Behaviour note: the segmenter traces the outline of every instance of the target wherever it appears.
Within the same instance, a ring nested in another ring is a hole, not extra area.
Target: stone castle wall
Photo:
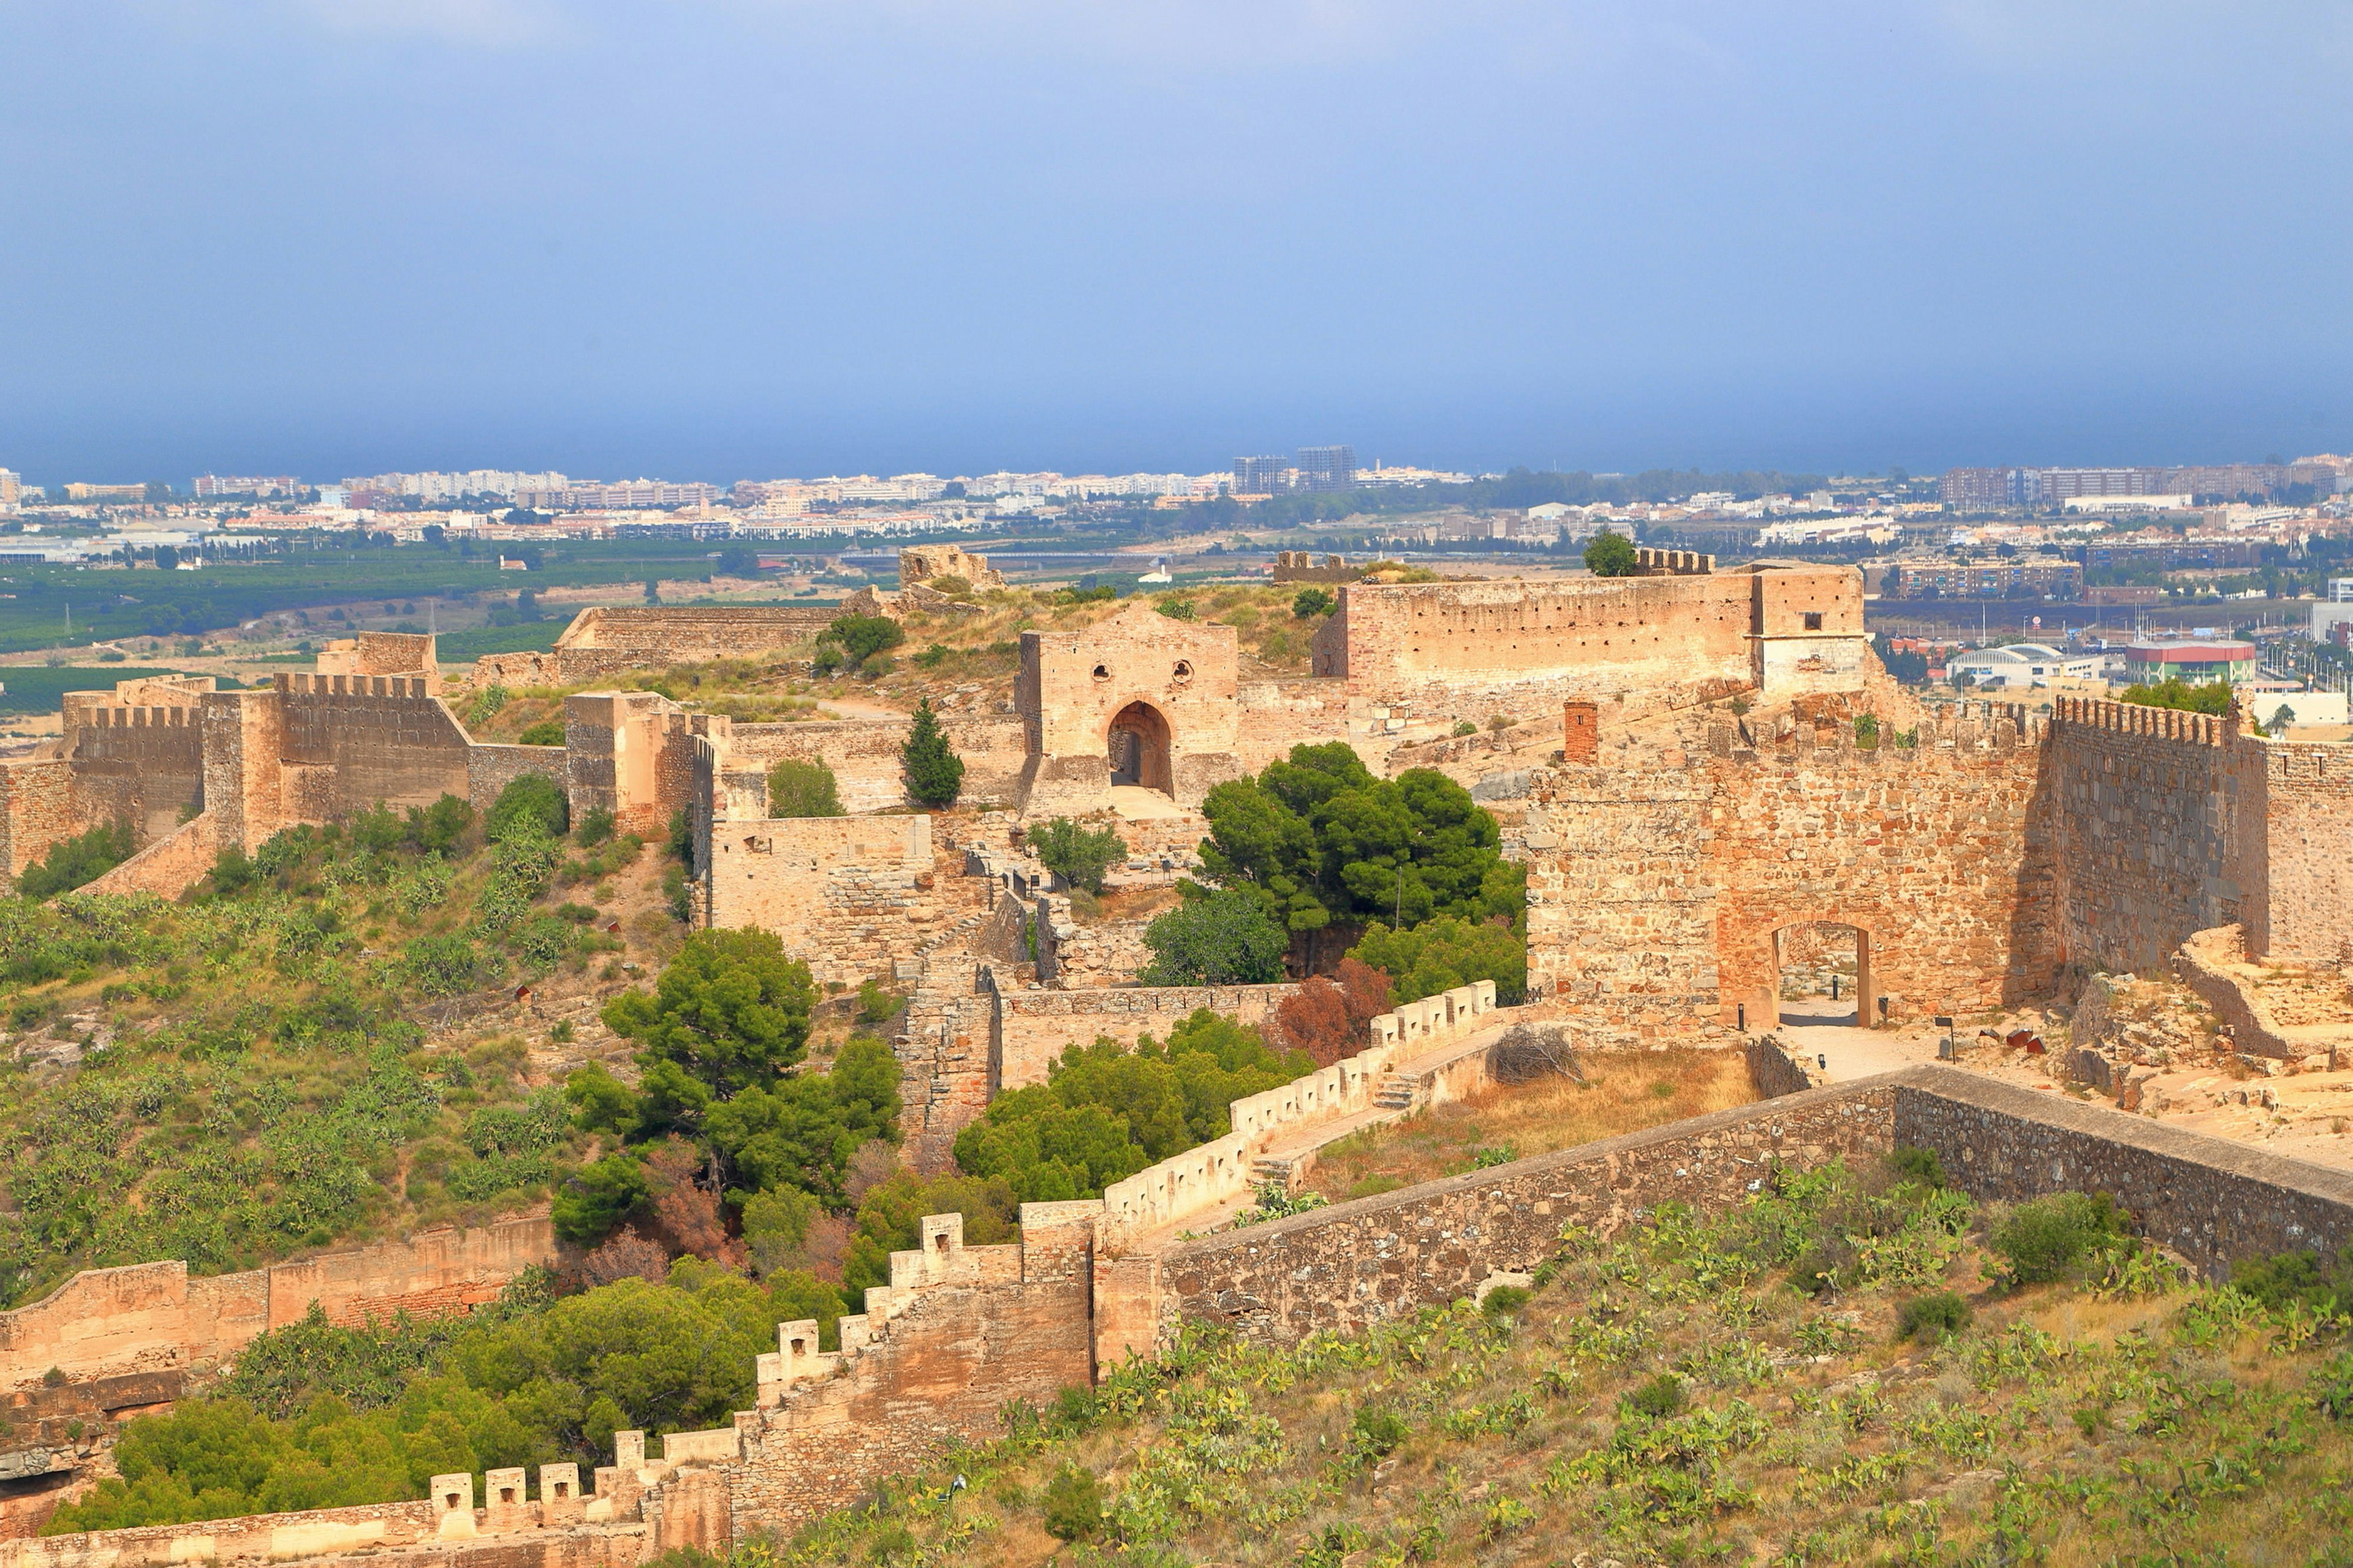
[[[1939,710],[1919,726],[1913,747],[1858,745],[1850,725],[1818,729],[1795,715],[1745,721],[1724,711],[1693,716],[1674,728],[1605,732],[1590,760],[1532,773],[1520,832],[1528,864],[1531,990],[1568,1003],[1570,1023],[1595,1044],[1649,1045],[1771,1026],[1778,1017],[1776,931],[1815,921],[1856,927],[1868,935],[1862,990],[1875,1019],[1996,1007],[2048,983],[2054,955],[2050,931],[2051,813],[2041,788],[2039,736],[2022,710],[1982,705]]]
[[[2242,747],[2261,747],[2250,761],[2260,760],[2264,809],[2262,929],[2254,935],[2258,952],[2281,957],[2340,963],[2353,957],[2353,749],[2341,744],[2245,740]]]
[[[63,701],[63,751],[73,762],[77,817],[90,823],[129,823],[142,844],[172,832],[184,811],[201,801],[204,774],[199,697],[187,693],[171,705],[118,705],[110,694],[69,693]]]
[[[2102,701],[2058,700],[2048,757],[2049,784],[2067,827],[2058,865],[2059,935],[2067,961],[2120,972],[2159,972],[2172,952],[2199,930],[2244,921],[2248,915],[2247,866],[2232,840],[2245,841],[2241,812],[2255,805],[2237,789],[2227,722],[2211,716]]]
[[[765,804],[765,773],[777,760],[818,761],[832,768],[844,810],[853,813],[898,810],[908,805],[901,754],[909,726],[903,718],[731,725],[729,769],[760,776],[759,797]],[[1010,801],[1017,789],[1026,755],[1023,724],[1017,717],[948,715],[940,720],[943,731],[965,766],[961,798],[968,804]]]
[[[280,761],[290,770],[302,770],[289,816],[312,821],[340,818],[383,803],[396,809],[429,805],[444,794],[467,796],[470,740],[441,699],[429,693],[422,677],[280,674],[276,679],[283,727]]]
[[[260,1332],[301,1319],[315,1302],[337,1323],[354,1324],[370,1318],[442,1315],[490,1300],[529,1265],[551,1263],[559,1256],[550,1220],[543,1215],[504,1219],[478,1229],[429,1231],[408,1238],[229,1275],[192,1278],[183,1261],[163,1262],[80,1272],[36,1302],[0,1314],[0,1389],[33,1388],[55,1367],[77,1383],[141,1373],[182,1373],[220,1363]]]
[[[1104,987],[1072,990],[1007,989],[999,992],[989,1047],[991,1085],[997,1091],[1044,1082],[1051,1061],[1073,1046],[1086,1046],[1104,1037],[1131,1047],[1145,1033],[1165,1039],[1172,1027],[1203,1007],[1248,1026],[1263,1026],[1296,987],[1287,983],[1265,985],[1177,987]]]
[[[713,823],[706,879],[707,923],[718,927],[756,926],[779,934],[788,955],[807,961],[818,981],[855,984],[871,976],[890,974],[894,961],[919,949],[927,939],[986,906],[989,885],[979,880],[936,875],[929,816],[914,815],[785,819],[725,820]]]

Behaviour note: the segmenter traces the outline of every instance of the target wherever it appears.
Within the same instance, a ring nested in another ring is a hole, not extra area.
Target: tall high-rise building
[[[0,510],[15,509],[19,504],[21,490],[20,478],[15,471],[0,467]]]
[[[1302,487],[1309,490],[1323,491],[1353,489],[1356,467],[1353,447],[1347,445],[1304,447],[1299,451],[1297,464]]]
[[[1282,488],[1284,473],[1289,465],[1280,457],[1262,456],[1259,457],[1239,457],[1234,459],[1232,486],[1234,493],[1240,495],[1262,495],[1274,493]]]

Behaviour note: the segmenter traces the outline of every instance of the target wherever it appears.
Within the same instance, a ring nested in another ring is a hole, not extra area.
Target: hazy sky
[[[1215,468],[1239,453],[1346,439],[1366,460],[1630,468],[1661,463],[1926,469],[1958,462],[2219,458],[2353,447],[2353,7],[2339,4],[1808,3],[1218,0],[0,0],[0,462],[41,480],[491,466],[713,479],[892,469]]]

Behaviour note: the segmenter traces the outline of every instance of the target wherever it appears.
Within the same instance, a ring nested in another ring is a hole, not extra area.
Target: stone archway
[[[1113,786],[1138,786],[1173,795],[1170,725],[1163,713],[1147,701],[1131,701],[1112,717],[1108,730],[1107,749]]]
[[[1876,990],[1872,980],[1872,937],[1867,928],[1832,920],[1796,921],[1774,930],[1768,937],[1773,981],[1766,1025],[1848,1025],[1868,1027],[1876,1022]]]

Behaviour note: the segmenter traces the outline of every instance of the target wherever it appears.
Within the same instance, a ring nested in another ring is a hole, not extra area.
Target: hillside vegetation
[[[2333,1565],[2353,1563],[2353,1278],[2330,1287],[2307,1257],[2244,1271],[2237,1287],[2196,1286],[2126,1229],[2105,1201],[2070,1194],[2012,1210],[1982,1209],[1939,1182],[1932,1160],[1911,1151],[1882,1167],[1780,1173],[1769,1189],[1715,1223],[1671,1204],[1614,1239],[1572,1229],[1531,1292],[1507,1288],[1356,1336],[1324,1334],[1281,1350],[1191,1328],[1164,1361],[1131,1363],[1045,1412],[1015,1408],[1008,1436],[953,1454],[929,1473],[878,1486],[871,1502],[736,1553],[742,1564],[1282,1563],[1326,1567],[1487,1563],[2232,1563]]]
[[[80,894],[0,900],[0,1001],[11,1037],[0,1082],[0,1305],[16,1305],[79,1268],[184,1258],[200,1274],[255,1266],[304,1248],[512,1212],[548,1196],[561,1170],[586,1147],[557,1086],[532,1066],[524,1039],[510,1032],[438,1033],[447,1023],[513,1008],[509,986],[619,985],[630,952],[651,960],[676,946],[676,929],[650,884],[656,857],[604,821],[568,827],[553,801],[522,788],[482,820],[455,799],[402,816],[379,808],[344,824],[288,829],[249,857],[231,849],[185,901]]]

